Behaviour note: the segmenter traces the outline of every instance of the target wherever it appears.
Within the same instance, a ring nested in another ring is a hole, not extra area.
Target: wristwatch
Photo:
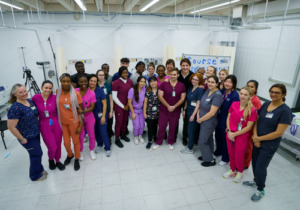
[[[228,132],[232,130],[228,129],[226,131]]]

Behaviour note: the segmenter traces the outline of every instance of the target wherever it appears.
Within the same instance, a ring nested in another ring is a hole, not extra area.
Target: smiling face
[[[170,81],[175,82],[176,82],[179,76],[178,71],[171,71],[169,75],[170,77]]]
[[[91,79],[90,77],[89,83],[89,87],[93,89],[96,88],[97,84],[97,78],[96,77],[92,77]]]
[[[82,63],[78,63],[75,67],[78,74],[81,74],[85,72],[84,64]]]
[[[227,76],[227,75],[224,71],[220,71],[219,74],[219,79],[222,81],[224,81]]]
[[[97,77],[98,75],[98,78],[99,82],[103,82],[105,79],[105,73],[103,71],[99,71]]]
[[[28,96],[28,93],[25,87],[26,86],[22,86],[16,89],[16,93],[14,94],[17,99],[20,100],[26,100]]]
[[[214,75],[214,68],[210,67],[208,67],[206,71],[206,77],[208,77]]]
[[[157,80],[151,80],[150,83],[150,87],[153,88],[157,88]]]
[[[172,69],[173,67],[174,69],[174,65],[171,63],[170,63],[166,65],[167,70],[169,73]]]
[[[104,65],[103,64],[102,69],[104,72],[105,78],[107,78],[109,74],[109,65]]]
[[[142,75],[143,71],[144,73],[145,67],[144,65],[138,65],[136,69],[137,73],[141,75]]]
[[[255,84],[252,82],[248,82],[247,85],[251,90],[252,91],[252,95],[256,95],[255,94],[257,90]]]
[[[215,79],[211,78],[210,77],[207,81],[208,89],[210,89],[211,90],[216,88],[218,84],[216,83]]]
[[[181,67],[182,72],[185,74],[187,74],[188,73],[190,69],[190,65],[186,62],[182,62]]]
[[[46,96],[50,96],[48,95],[52,94],[53,87],[51,83],[46,83],[41,87],[43,94]]]
[[[153,66],[149,66],[148,69],[149,75],[153,76],[155,71],[155,70]]]
[[[63,77],[61,80],[62,89],[65,91],[70,91],[71,85],[71,78],[69,77]]]
[[[199,78],[196,76],[194,76],[191,81],[192,85],[194,86],[198,86],[199,84]]]
[[[160,78],[163,78],[165,75],[165,69],[162,67],[158,67],[157,69],[157,73]]]
[[[270,91],[269,93],[270,95],[271,100],[274,102],[284,101],[283,100],[283,99],[285,96],[285,94],[283,94],[281,89],[277,87],[273,87]]]
[[[227,79],[226,81],[225,79],[224,86],[226,90],[232,90],[233,88],[233,83],[231,79]]]
[[[84,89],[88,88],[88,79],[85,77],[81,77],[78,82],[79,85],[81,89]]]
[[[125,66],[127,69],[129,67],[129,63],[127,62],[121,62],[121,66]]]
[[[241,89],[241,91],[239,93],[239,98],[241,103],[246,103],[250,100],[251,96],[251,93],[245,89]]]
[[[146,81],[143,77],[138,83],[139,88],[141,88],[145,86],[146,85]]]
[[[125,80],[128,78],[128,70],[124,70],[121,75],[121,78]]]

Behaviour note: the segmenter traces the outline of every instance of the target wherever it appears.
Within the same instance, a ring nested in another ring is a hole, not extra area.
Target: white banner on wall
[[[203,55],[184,54],[183,53],[182,58],[188,58],[191,62],[191,70],[192,72],[196,72],[199,68],[203,68],[206,70],[208,66],[213,66],[217,68],[217,71],[220,71],[221,69],[225,69],[229,70],[231,58],[230,56],[221,56]]]

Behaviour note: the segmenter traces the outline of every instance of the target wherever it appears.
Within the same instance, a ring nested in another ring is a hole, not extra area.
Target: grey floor
[[[47,148],[42,142],[43,154],[43,164],[49,173],[47,180],[40,182],[31,182],[28,176],[29,157],[27,153],[17,142],[7,130],[5,134],[8,150],[4,150],[1,141],[0,146],[0,209],[8,210],[13,209],[36,209],[40,210],[45,209],[98,209],[108,210],[113,209],[146,210],[173,209],[187,210],[192,209],[219,209],[223,210],[230,209],[300,209],[300,162],[296,161],[294,156],[281,149],[275,155],[268,169],[266,196],[258,203],[254,203],[249,199],[256,190],[244,187],[240,184],[235,184],[232,179],[225,180],[221,175],[230,167],[218,165],[214,167],[206,168],[202,167],[197,159],[200,154],[198,150],[194,155],[184,155],[179,152],[183,147],[180,141],[176,143],[174,151],[170,151],[165,144],[157,150],[145,150],[145,144],[134,145],[133,140],[129,143],[124,142],[124,148],[120,149],[113,145],[111,157],[107,158],[103,151],[97,155],[97,160],[93,161],[88,157],[88,144],[85,142],[85,160],[81,162],[81,169],[76,173],[73,168],[73,163],[67,167],[65,171],[49,171],[48,166]],[[244,171],[244,180],[252,180],[252,169]],[[66,156],[64,147],[62,145],[62,162]],[[4,159],[4,155],[10,151],[10,156]],[[133,130],[131,121],[128,129]],[[132,138],[132,131],[130,137]]]

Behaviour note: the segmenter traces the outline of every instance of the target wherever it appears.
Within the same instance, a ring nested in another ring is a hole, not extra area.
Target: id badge
[[[44,115],[47,119],[49,116],[49,112],[48,111],[44,111]]]
[[[239,122],[237,130],[240,131],[242,130],[242,124],[240,123]]]
[[[206,102],[210,102],[212,100],[208,98],[207,97]]]
[[[191,106],[195,106],[194,107],[197,105],[196,101],[192,100],[194,101],[191,101]]]
[[[103,113],[101,112],[98,113],[98,118],[101,118],[103,115]]]
[[[70,105],[68,104],[64,104],[64,108],[66,109],[70,109]]]
[[[152,109],[152,111],[157,111],[157,106],[153,106]]]
[[[175,97],[176,95],[175,91],[172,91],[172,97]]]
[[[32,106],[31,109],[34,110],[37,108],[34,106]]]
[[[274,113],[270,112],[271,113],[267,113],[265,117],[271,119],[273,117]]]
[[[103,90],[105,94],[106,96],[107,94],[107,89],[105,87]]]
[[[226,101],[229,102],[230,100],[230,98],[227,98]]]
[[[51,119],[49,119],[49,125],[52,126],[53,124],[53,120]]]

